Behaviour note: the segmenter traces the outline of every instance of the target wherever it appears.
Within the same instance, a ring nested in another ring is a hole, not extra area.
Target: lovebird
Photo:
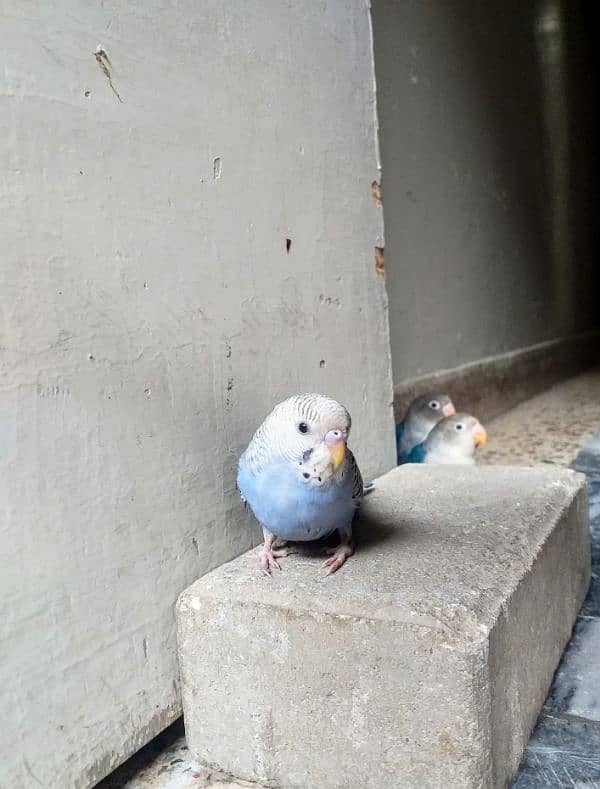
[[[249,506],[262,527],[264,542],[259,554],[260,568],[263,574],[270,575],[273,568],[281,569],[276,558],[289,554],[289,548],[274,548],[274,540],[309,541],[320,539],[338,531],[340,542],[323,565],[331,573],[336,572],[353,553],[352,523],[363,492],[363,479],[354,457],[347,445],[352,420],[346,408],[332,398],[318,394],[303,394],[291,397],[276,405],[257,430],[239,462],[237,484],[243,500]]]
[[[475,461],[474,455],[477,448],[484,445],[487,441],[486,431],[476,418],[466,413],[459,413],[449,417],[443,418],[431,431],[425,441],[413,448],[407,458],[406,463],[447,464],[474,465]]]
[[[421,396],[412,401],[406,412],[403,421],[396,425],[397,465],[407,462],[408,455],[414,447],[422,443],[436,424],[442,419],[457,413],[449,395],[434,393],[429,393]]]

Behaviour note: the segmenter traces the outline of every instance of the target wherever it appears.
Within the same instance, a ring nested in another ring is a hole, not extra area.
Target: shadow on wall
[[[433,370],[451,367],[591,328],[598,320],[591,291],[592,263],[590,82],[584,79],[590,56],[582,3],[543,2],[524,4],[515,0],[474,3],[457,0],[408,4],[382,0],[373,4],[374,33],[380,128],[391,337],[395,382]]]
[[[597,21],[597,3],[592,0],[582,0],[568,4],[569,11],[564,20],[566,45],[570,54],[567,81],[569,139],[568,143],[569,171],[568,195],[569,211],[567,219],[572,229],[570,240],[575,280],[574,287],[578,297],[579,327],[589,322],[600,326],[600,311],[598,307],[598,295],[600,288],[600,279],[595,261],[600,250],[599,231],[597,216],[599,173],[597,147],[600,130],[598,126],[598,49],[600,45]]]
[[[493,2],[469,3],[469,13],[448,14],[449,27],[446,32],[460,52],[463,63],[462,73],[468,75],[468,89],[475,104],[482,137],[487,140],[488,185],[493,191],[499,213],[510,213],[510,236],[505,243],[516,243],[528,265],[526,276],[530,284],[540,283],[546,278],[548,262],[552,257],[552,220],[547,198],[552,195],[550,134],[545,121],[548,114],[544,75],[535,33],[538,22],[536,3],[524,4],[516,0]],[[505,276],[512,280],[511,264],[512,258],[510,253],[500,258],[478,261],[483,268],[496,264],[501,260],[506,267]],[[539,301],[537,307],[544,313],[550,304]],[[563,97],[558,90],[554,102],[558,105]],[[478,292],[468,294],[473,301],[478,301]],[[493,222],[495,217],[491,214],[486,221]]]

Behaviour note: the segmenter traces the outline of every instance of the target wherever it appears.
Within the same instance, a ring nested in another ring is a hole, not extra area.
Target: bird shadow
[[[404,523],[400,522],[392,525],[390,523],[365,514],[361,514],[357,518],[353,525],[353,532],[355,543],[358,548],[364,548],[373,547],[383,543],[403,541],[407,538],[407,530]]]
[[[396,542],[408,539],[408,531],[402,523],[391,525],[386,522],[362,514],[353,522],[353,538],[356,549],[364,550],[391,541]],[[288,549],[290,554],[296,554],[312,558],[321,557],[326,549],[336,547],[340,541],[337,531],[328,536],[317,541],[305,542],[299,542],[287,541],[283,543]]]

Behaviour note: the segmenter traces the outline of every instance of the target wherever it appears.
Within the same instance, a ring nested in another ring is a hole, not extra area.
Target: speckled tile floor
[[[543,463],[569,465],[578,452],[591,438],[600,425],[600,369],[594,369],[563,382],[522,403],[484,426],[488,429],[488,444],[478,453],[478,462],[487,464],[532,465]]]
[[[592,440],[594,433],[600,426],[600,370],[594,370],[568,380],[523,403],[487,425],[489,442],[479,455],[479,462],[487,464],[532,465],[547,463],[572,466],[588,475],[590,507],[594,548],[593,583],[579,618],[571,641],[564,655],[539,721],[528,745],[513,789],[553,789],[557,787],[600,787],[600,433]],[[178,721],[101,783],[97,789],[204,789],[208,787],[239,789],[257,785],[234,781],[229,777],[204,771],[190,759],[183,735],[183,724]]]

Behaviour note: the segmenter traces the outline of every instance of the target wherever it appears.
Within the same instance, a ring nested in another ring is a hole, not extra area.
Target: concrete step
[[[178,607],[178,637],[186,734],[191,753],[200,763],[244,779],[277,786],[327,789],[331,787],[501,787],[514,775],[591,577],[585,478],[567,469],[545,468],[403,466],[377,480],[376,490],[365,499],[357,534],[357,553],[335,576],[324,576],[319,568],[322,558],[303,554],[283,560],[283,570],[271,579],[259,577],[255,550],[207,574],[182,594]]]

